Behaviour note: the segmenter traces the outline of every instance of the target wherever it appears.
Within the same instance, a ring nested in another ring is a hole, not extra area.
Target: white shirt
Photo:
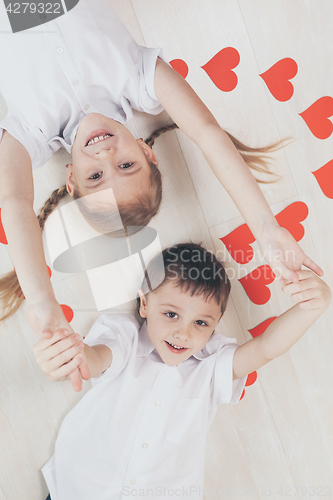
[[[153,49],[139,46],[111,9],[107,0],[81,0],[72,10],[58,18],[43,25],[17,33],[0,33],[0,91],[3,95],[8,107],[8,112],[4,120],[0,121],[0,141],[4,128],[25,146],[31,158],[33,168],[42,166],[62,145],[70,152],[79,123],[86,113],[97,112],[123,123],[132,118],[131,108],[153,114],[160,113],[163,109],[157,100],[154,89],[154,75],[157,56],[164,58],[161,49]]]
[[[89,345],[105,344],[112,350],[113,360],[109,369],[93,381],[91,389],[64,419],[55,446],[55,454],[42,470],[49,489],[52,500],[118,500],[136,496],[145,498],[170,497],[201,499],[203,494],[206,433],[215,415],[217,406],[223,403],[238,403],[247,377],[233,380],[233,355],[238,346],[235,339],[214,333],[203,350],[176,366],[170,367],[163,362],[149,339],[145,322],[139,332],[139,324],[133,316],[125,314],[102,315],[96,322],[84,341]]]

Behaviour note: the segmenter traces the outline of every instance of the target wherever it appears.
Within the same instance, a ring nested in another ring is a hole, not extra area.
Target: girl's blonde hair
[[[153,162],[148,162],[150,169],[150,183],[152,188],[150,192],[137,198],[135,202],[125,205],[117,206],[124,228],[131,227],[133,232],[143,226],[147,225],[153,216],[157,215],[162,199],[162,177],[158,168]],[[251,148],[245,145],[230,134],[227,134],[249,167],[260,173],[266,173],[270,176],[276,176],[273,180],[256,180],[260,183],[267,183],[276,182],[277,176],[268,169],[267,159],[263,156],[284,147],[283,141],[261,148]],[[23,293],[14,269],[0,278],[0,300],[2,304],[3,314],[0,318],[0,322],[9,317],[17,311],[24,299]],[[112,214],[88,209],[84,203],[79,203],[80,209],[87,222],[98,231],[105,233],[112,224]],[[48,216],[55,210],[61,200],[68,194],[66,184],[53,192],[42,208],[37,218],[42,232]],[[175,124],[157,129],[149,138],[144,141],[152,148],[156,139],[165,132],[179,127]],[[82,197],[81,193],[75,188],[74,193],[74,200]]]

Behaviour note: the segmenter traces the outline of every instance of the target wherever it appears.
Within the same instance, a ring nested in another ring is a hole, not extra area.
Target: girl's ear
[[[142,149],[148,160],[156,165],[158,163],[155,155],[152,149],[144,142],[142,138],[138,139],[137,140],[138,144],[140,145]]]
[[[66,185],[68,194],[73,197],[75,185],[74,179],[73,166],[72,164],[67,164],[69,165],[66,165],[67,170],[66,175]]]
[[[147,299],[142,290],[140,288],[138,291],[140,298],[140,304],[139,313],[142,318],[147,318]]]

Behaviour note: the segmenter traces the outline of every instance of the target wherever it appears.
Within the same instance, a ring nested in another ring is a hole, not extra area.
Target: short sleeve
[[[47,140],[40,130],[35,127],[31,131],[25,123],[21,121],[13,114],[8,111],[5,117],[0,123],[0,141],[2,138],[3,130],[5,130],[24,146],[28,153],[31,159],[33,169],[43,166],[48,161],[52,155],[47,145]]]
[[[88,334],[84,339],[84,343],[90,346],[99,345],[104,345],[110,348],[112,352],[112,362],[110,367],[101,375],[93,379],[93,383],[98,380],[108,378],[113,378],[121,372],[127,364],[131,354],[135,340],[137,341],[137,336],[139,328],[139,324],[133,316],[126,314],[116,314],[112,315],[103,315],[98,318],[93,325]]]
[[[139,104],[140,110],[152,114],[157,114],[163,111],[163,108],[156,97],[154,84],[157,59],[159,57],[164,60],[164,62],[168,63],[162,49],[141,47],[142,60],[139,78]]]
[[[226,337],[221,335],[220,345],[216,354],[215,363],[211,384],[211,405],[214,407],[221,404],[230,403],[236,404],[240,398],[246,382],[247,376],[233,380],[233,357],[236,350],[239,346],[235,338]]]

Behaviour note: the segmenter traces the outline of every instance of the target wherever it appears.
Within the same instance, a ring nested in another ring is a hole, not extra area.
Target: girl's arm
[[[84,374],[84,379],[87,380],[91,377],[97,377],[110,367],[112,362],[112,352],[109,347],[102,345],[89,346],[81,341],[79,334],[72,334],[68,335],[65,331],[60,330],[55,333],[51,339],[40,339],[36,344],[33,349],[37,363],[44,374],[50,381],[59,381],[68,379],[71,372],[77,368],[79,364],[85,361],[88,370]]]
[[[302,336],[329,306],[331,299],[331,295],[329,287],[317,276],[310,271],[302,270],[297,272],[299,279],[299,283],[290,283],[283,286],[284,292],[291,296],[293,302],[297,304],[274,320],[262,335],[254,338],[237,348],[234,355],[233,363],[234,379],[242,377],[256,370],[265,364],[289,350]]]
[[[61,308],[55,298],[49,277],[45,260],[41,233],[37,219],[33,209],[34,194],[31,161],[29,154],[22,144],[14,138],[5,130],[0,145],[0,196],[1,216],[7,239],[10,253],[19,281],[27,302],[27,318],[34,332],[39,339],[43,336],[50,337],[56,329],[66,328],[69,332],[73,331],[64,316]],[[75,370],[71,376],[73,387],[78,391],[81,386],[81,378],[86,368],[82,362],[80,370]]]
[[[287,230],[279,226],[267,202],[249,168],[227,135],[219,125],[214,117],[194,91],[181,76],[162,60],[158,57],[155,74],[155,92],[158,99],[173,120],[186,135],[198,145],[214,173],[231,197],[259,243],[262,253],[277,275],[281,275],[287,279],[298,279],[294,271],[300,269],[302,264],[308,267],[318,274],[323,275],[322,270],[306,256],[297,243]]]

